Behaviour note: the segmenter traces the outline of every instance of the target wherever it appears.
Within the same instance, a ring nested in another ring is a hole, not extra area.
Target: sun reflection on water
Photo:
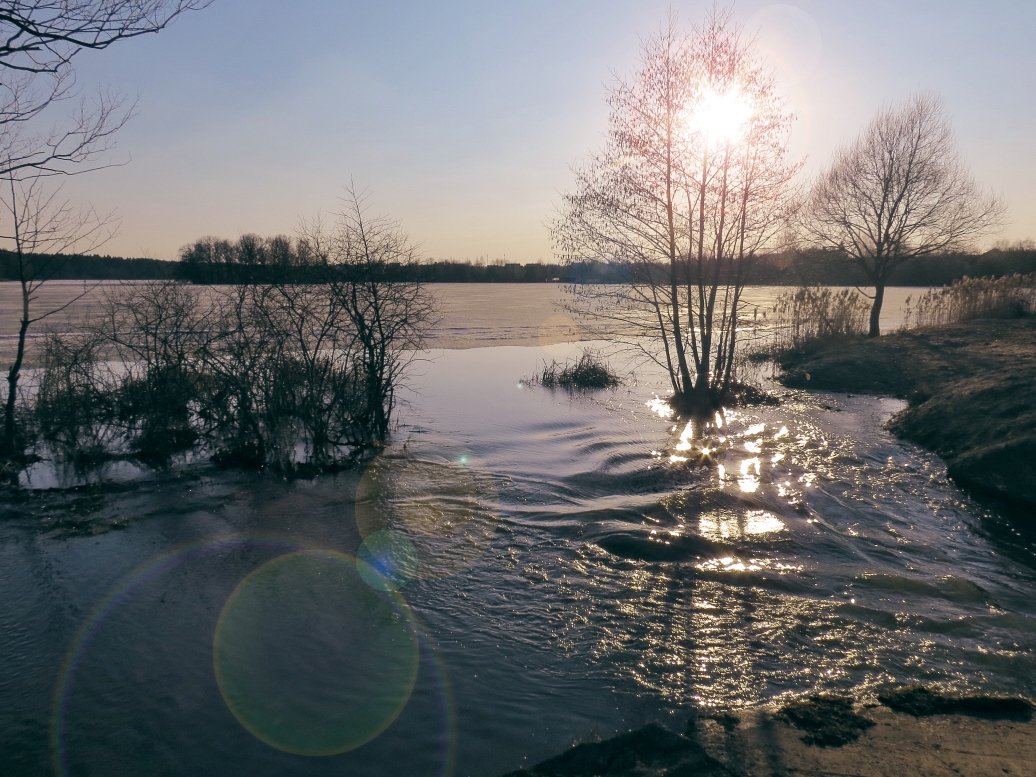
[[[720,541],[764,536],[786,531],[787,527],[776,515],[764,510],[749,510],[741,514],[730,511],[703,514],[699,519],[698,530],[700,535],[714,541]]]
[[[663,400],[656,398],[646,404],[652,416],[666,422],[667,444],[648,449],[653,462],[664,462],[681,485],[658,496],[659,511],[648,510],[642,519],[644,545],[615,543],[573,545],[578,561],[557,560],[579,576],[567,576],[557,590],[565,603],[550,611],[559,619],[552,633],[569,651],[585,643],[596,659],[631,675],[639,685],[675,702],[735,708],[771,698],[782,688],[830,688],[851,678],[855,687],[873,686],[889,679],[881,657],[892,651],[903,667],[922,660],[918,646],[903,637],[872,604],[863,610],[855,591],[820,593],[824,574],[802,553],[803,543],[830,526],[804,504],[805,495],[823,482],[848,477],[866,480],[856,456],[852,437],[829,434],[807,415],[797,411],[776,421],[743,411],[726,411],[705,425],[677,419]],[[651,547],[666,549],[655,558]]]

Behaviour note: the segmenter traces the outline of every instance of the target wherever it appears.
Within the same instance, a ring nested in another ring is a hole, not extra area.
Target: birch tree
[[[712,10],[701,25],[685,33],[674,13],[658,34],[643,43],[640,68],[629,77],[618,79],[608,92],[609,125],[604,148],[575,170],[575,192],[565,196],[552,231],[557,252],[567,261],[603,261],[623,268],[628,282],[620,286],[576,285],[574,309],[597,333],[635,349],[666,370],[672,386],[674,408],[693,414],[709,414],[732,397],[741,297],[754,256],[774,238],[780,228],[789,185],[800,165],[788,160],[787,139],[792,119],[776,89],[774,76],[763,65],[727,11]]]

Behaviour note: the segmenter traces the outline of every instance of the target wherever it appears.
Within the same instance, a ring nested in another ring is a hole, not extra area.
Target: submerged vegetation
[[[203,305],[195,290],[167,281],[125,288],[107,296],[105,317],[63,336],[51,335],[46,341],[33,412],[40,438],[61,457],[84,465],[117,455],[133,455],[150,464],[161,464],[203,442],[215,460],[223,464],[256,467],[271,465],[286,472],[302,466],[319,469],[337,466],[344,455],[379,445],[388,433],[396,383],[409,356],[398,348],[387,349],[354,326],[348,312],[353,296],[332,286],[263,285],[230,287]]]
[[[232,286],[206,293],[170,280],[115,287],[104,294],[101,316],[45,338],[34,384],[19,396],[24,439],[36,438],[39,451],[81,467],[109,459],[132,457],[154,466],[166,465],[176,455],[207,455],[226,466],[271,467],[284,472],[328,470],[383,444],[389,435],[397,390],[435,317],[434,301],[421,284],[392,280],[393,267],[414,260],[414,249],[393,221],[367,215],[363,196],[351,192],[335,225],[329,231],[312,224],[305,237],[319,261],[311,265],[321,284],[267,283]]]
[[[549,364],[545,364],[541,372],[537,374],[531,382],[553,389],[558,388],[586,390],[609,388],[617,386],[621,381],[604,360],[599,351],[587,347],[576,362],[567,361],[563,365],[554,360]]]

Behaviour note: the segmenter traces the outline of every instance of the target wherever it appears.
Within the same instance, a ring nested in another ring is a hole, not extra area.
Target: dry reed
[[[905,320],[907,328],[957,323],[983,318],[1015,318],[1036,313],[1036,274],[1021,275],[1015,274],[1010,276],[975,278],[964,277],[948,286],[931,290],[920,295],[912,305],[909,297]]]
[[[867,300],[854,289],[835,290],[818,286],[798,288],[795,292],[780,295],[773,306],[776,321],[770,346],[771,352],[777,354],[800,350],[837,337],[858,336],[866,333],[870,306]]]

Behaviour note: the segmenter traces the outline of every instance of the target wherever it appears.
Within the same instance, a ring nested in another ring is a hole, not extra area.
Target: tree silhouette
[[[684,34],[674,13],[658,34],[643,43],[640,69],[629,78],[620,79],[609,89],[609,129],[604,149],[575,170],[577,190],[564,198],[553,232],[557,252],[568,262],[603,261],[623,269],[628,282],[618,288],[577,283],[574,310],[601,335],[623,342],[664,368],[670,377],[675,405],[695,413],[708,413],[729,398],[738,332],[740,299],[755,253],[768,244],[781,225],[788,185],[800,165],[787,162],[786,139],[791,120],[769,74],[726,12],[712,10],[702,26]]]
[[[1001,224],[1005,211],[1003,200],[992,194],[983,194],[972,177],[954,141],[952,130],[941,99],[932,93],[916,94],[900,107],[885,106],[855,141],[838,150],[831,164],[814,182],[801,218],[802,234],[815,247],[838,250],[861,268],[875,289],[870,315],[869,337],[880,335],[879,321],[885,288],[896,269],[910,259],[946,252],[969,250],[977,238]]]

